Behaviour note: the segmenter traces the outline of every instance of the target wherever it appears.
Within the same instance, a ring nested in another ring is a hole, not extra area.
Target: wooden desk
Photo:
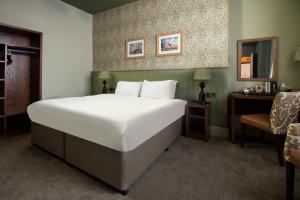
[[[239,124],[239,116],[244,114],[263,113],[270,113],[273,101],[275,97],[275,95],[266,96],[264,95],[245,95],[241,93],[231,93],[228,97],[228,120],[229,134],[229,138],[234,144],[235,140],[236,130],[237,124]]]

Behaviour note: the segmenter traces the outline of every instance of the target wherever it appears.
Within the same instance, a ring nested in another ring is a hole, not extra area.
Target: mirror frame
[[[258,38],[250,39],[238,40],[237,43],[237,80],[240,81],[277,81],[278,77],[278,38],[276,37],[265,37],[263,38]],[[273,70],[273,74],[272,78],[241,78],[241,62],[240,58],[242,54],[242,44],[244,43],[260,41],[265,41],[268,40],[272,41],[272,56]]]

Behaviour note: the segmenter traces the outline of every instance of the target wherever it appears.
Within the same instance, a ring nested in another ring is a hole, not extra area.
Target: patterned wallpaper
[[[208,67],[228,67],[228,0],[140,0],[135,2],[110,10],[94,15],[93,28],[93,47],[94,71],[100,70],[117,71],[160,69],[178,69]],[[156,57],[156,34],[179,31],[183,32],[183,55],[179,56]],[[135,38],[140,38],[142,37],[146,38],[146,58],[142,59],[125,59],[125,40]]]

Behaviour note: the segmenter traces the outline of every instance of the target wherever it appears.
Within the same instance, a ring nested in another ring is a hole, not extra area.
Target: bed
[[[30,105],[27,110],[29,116],[32,121],[32,143],[40,147],[73,165],[109,184],[125,195],[133,183],[145,170],[180,134],[182,130],[182,118],[185,113],[185,109],[186,101],[175,99],[170,100],[164,99],[156,99],[126,96],[120,96],[112,94],[101,94],[92,96],[44,100]]]

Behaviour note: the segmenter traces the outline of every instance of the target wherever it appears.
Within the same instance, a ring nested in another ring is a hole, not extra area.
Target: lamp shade
[[[106,71],[102,71],[99,75],[99,77],[97,78],[104,79],[110,79],[111,77],[111,76],[110,72]]]
[[[208,69],[202,68],[204,69],[199,69],[195,71],[194,78],[194,80],[208,80],[212,78],[211,75],[210,70]]]
[[[294,61],[300,61],[300,46],[298,46],[294,57]]]

